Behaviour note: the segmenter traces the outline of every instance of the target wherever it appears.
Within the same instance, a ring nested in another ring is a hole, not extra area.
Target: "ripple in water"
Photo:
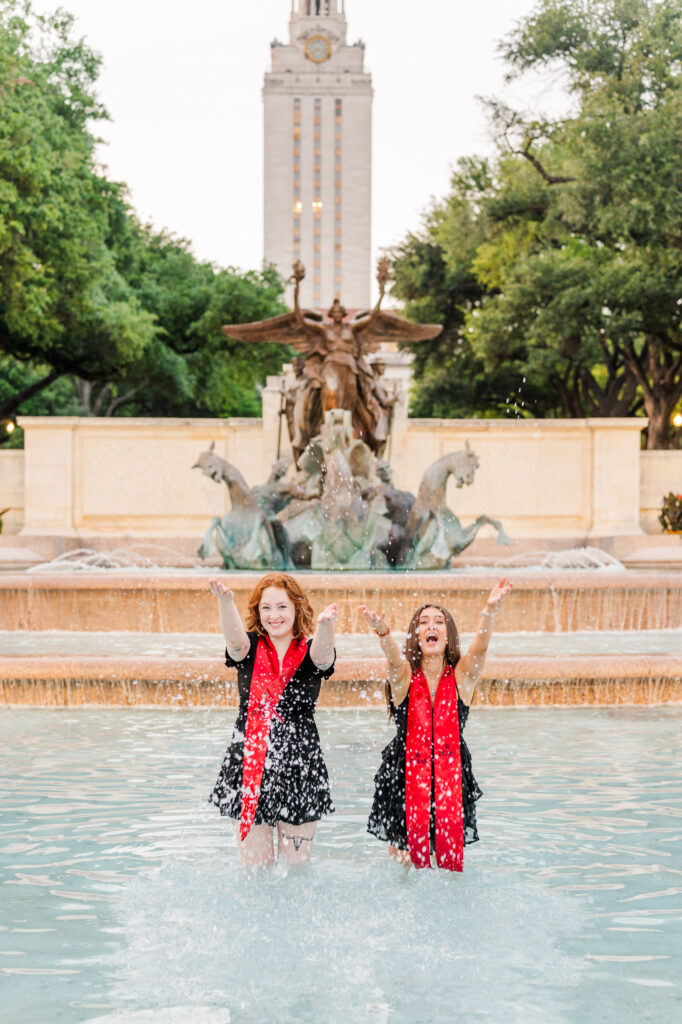
[[[526,1024],[664,1021],[679,1019],[682,897],[682,709],[526,709],[472,713],[467,732],[484,798],[478,805],[482,842],[466,850],[464,875],[411,871],[387,862],[385,847],[364,832],[374,770],[390,732],[380,711],[325,712],[318,715],[338,811],[319,826],[315,862],[306,869],[247,873],[238,866],[230,826],[205,805],[235,715],[230,712],[152,712],[4,710],[0,713],[0,793],[2,800],[0,956],[5,1021],[38,1024],[69,1024],[98,1020],[112,1024],[259,1024],[263,1022],[449,1022],[456,1018]]]

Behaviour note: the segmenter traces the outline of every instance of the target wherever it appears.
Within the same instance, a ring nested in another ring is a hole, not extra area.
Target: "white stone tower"
[[[364,71],[364,44],[359,41],[352,45],[346,43],[345,0],[292,0],[288,45],[275,41],[271,45],[272,70],[264,75],[264,259],[274,264],[285,279],[290,276],[293,261],[300,258],[307,269],[301,290],[301,305],[325,309],[337,295],[349,309],[367,308],[370,302],[371,134],[372,87],[370,74]],[[285,297],[291,302],[292,290],[289,286]]]

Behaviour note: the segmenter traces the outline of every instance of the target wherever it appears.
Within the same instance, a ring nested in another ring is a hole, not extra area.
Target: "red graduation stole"
[[[430,837],[432,774],[433,763],[435,798],[435,848],[438,867],[453,871],[462,871],[464,846],[460,736],[455,673],[448,665],[439,682],[433,706],[427,682],[421,668],[412,674],[409,695],[406,753],[406,819],[409,850],[412,861],[417,868],[431,867],[430,854]]]
[[[307,638],[301,638],[292,641],[284,657],[281,670],[277,653],[269,638],[261,636],[258,640],[250,687],[244,750],[240,835],[242,841],[246,838],[254,822],[261,784],[272,720],[282,694],[303,660],[308,647]]]

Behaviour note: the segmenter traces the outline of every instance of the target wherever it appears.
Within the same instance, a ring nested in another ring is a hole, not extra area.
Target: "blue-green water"
[[[224,642],[220,634],[163,633],[50,631],[0,631],[0,652],[5,656],[42,656],[155,657],[207,657],[222,662]],[[554,656],[564,658],[579,655],[673,655],[682,653],[682,628],[651,630],[631,630],[548,632],[498,632],[491,637],[490,654],[494,656]],[[383,657],[376,638],[373,634],[341,634],[335,638],[338,657]],[[462,648],[467,649],[474,635],[464,633],[461,637]],[[394,635],[401,644],[405,635],[396,629]]]
[[[466,1020],[527,1024],[678,1021],[682,1012],[682,708],[572,709],[473,710],[467,732],[484,797],[479,804],[480,844],[466,849],[464,875],[410,871],[387,862],[385,847],[364,832],[375,767],[390,731],[380,710],[320,712],[318,718],[338,811],[319,826],[311,868],[247,874],[239,865],[230,826],[205,805],[232,725],[233,711],[0,710],[0,963],[2,1024],[73,1024],[93,1020],[229,1024],[373,1022],[388,1024]]]

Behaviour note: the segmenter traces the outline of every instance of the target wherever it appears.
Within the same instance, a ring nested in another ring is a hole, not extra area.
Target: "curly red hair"
[[[264,591],[270,586],[284,590],[295,606],[295,614],[293,628],[293,635],[296,640],[313,632],[313,609],[307,596],[302,588],[295,578],[287,574],[279,572],[271,572],[261,578],[249,597],[248,608],[247,630],[262,636],[266,634],[260,618],[259,606]]]

